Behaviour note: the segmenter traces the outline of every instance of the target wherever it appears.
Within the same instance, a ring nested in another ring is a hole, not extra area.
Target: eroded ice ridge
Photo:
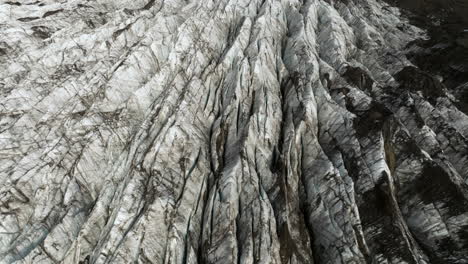
[[[439,80],[413,66],[404,56],[407,43],[425,35],[401,17],[398,10],[375,0],[320,1],[252,0],[148,0],[66,1],[1,1],[0,11],[0,263],[357,263],[468,263],[468,119]]]

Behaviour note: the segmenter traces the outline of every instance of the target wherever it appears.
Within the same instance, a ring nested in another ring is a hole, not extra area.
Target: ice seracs
[[[410,25],[396,9],[376,0],[349,1],[293,0],[188,1],[178,0],[125,1],[76,1],[60,2],[51,1],[7,2],[0,4],[0,258],[0,263],[433,263],[467,263],[468,192],[467,115],[456,106],[441,81],[418,68],[405,57],[407,44],[425,35],[422,30]]]

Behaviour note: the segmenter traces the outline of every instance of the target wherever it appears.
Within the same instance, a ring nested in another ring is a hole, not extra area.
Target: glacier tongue
[[[196,0],[141,0],[57,1],[0,2],[0,263],[353,263],[468,263],[468,116],[456,107],[456,99],[438,78],[416,67],[406,57],[409,42],[427,37],[424,31],[411,25],[396,9],[379,0],[235,0],[202,1]]]

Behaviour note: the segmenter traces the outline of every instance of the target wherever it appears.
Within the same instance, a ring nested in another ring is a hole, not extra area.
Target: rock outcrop
[[[416,62],[414,43],[428,38],[425,30],[412,24],[398,9],[380,0],[205,0],[120,0],[26,1],[0,2],[0,263],[241,263],[317,263],[468,263],[468,115],[460,101],[468,86],[459,82],[454,90],[442,78]]]

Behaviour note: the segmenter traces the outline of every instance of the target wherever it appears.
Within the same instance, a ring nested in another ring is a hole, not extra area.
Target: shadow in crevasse
[[[448,88],[458,101],[457,105],[459,109],[468,114],[468,0],[386,0],[390,5],[399,7],[410,20],[412,24],[427,30],[429,39],[425,40],[419,40],[412,42],[409,46],[412,50],[409,55],[410,60],[421,69],[433,75],[440,76],[444,85]]]

